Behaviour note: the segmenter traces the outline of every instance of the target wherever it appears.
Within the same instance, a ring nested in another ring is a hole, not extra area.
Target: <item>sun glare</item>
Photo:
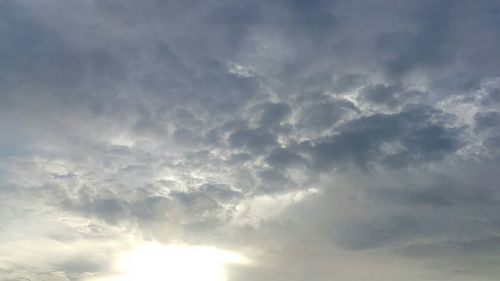
[[[117,264],[117,270],[121,272],[120,276],[112,279],[112,281],[202,281],[225,281],[224,264],[245,263],[249,262],[245,257],[237,253],[218,249],[211,247],[206,247],[174,245],[163,245],[156,243],[152,243],[144,245],[124,254],[119,260]]]

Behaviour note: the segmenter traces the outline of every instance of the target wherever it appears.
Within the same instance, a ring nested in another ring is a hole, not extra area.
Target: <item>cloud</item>
[[[422,161],[439,160],[444,156],[452,153],[460,147],[459,128],[446,128],[438,124],[434,124],[431,120],[436,118],[441,114],[430,108],[420,108],[416,107],[396,114],[376,114],[358,119],[347,123],[339,133],[328,137],[312,145],[311,149],[315,165],[319,169],[323,169],[337,165],[343,165],[352,163],[363,168],[373,162],[395,167],[408,164],[415,165]]]
[[[224,0],[190,1],[134,0],[77,1],[47,0],[43,1],[3,1],[0,5],[0,128],[0,280],[90,280],[110,277],[115,256],[131,245],[153,240],[163,243],[184,243],[241,249],[255,264],[227,266],[228,280],[330,280],[332,276],[345,280],[496,280],[499,228],[497,184],[500,146],[498,101],[500,69],[498,25],[500,5],[495,1],[377,1],[246,1],[242,4]]]

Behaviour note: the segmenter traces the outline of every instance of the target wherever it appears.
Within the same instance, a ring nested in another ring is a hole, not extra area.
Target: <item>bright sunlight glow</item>
[[[117,270],[121,272],[120,276],[113,278],[112,281],[202,281],[225,281],[224,265],[234,263],[246,263],[249,261],[240,254],[211,247],[202,247],[175,245],[164,245],[156,243],[149,243],[124,254],[119,260],[117,266]]]

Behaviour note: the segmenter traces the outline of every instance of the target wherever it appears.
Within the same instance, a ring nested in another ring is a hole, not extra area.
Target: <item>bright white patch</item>
[[[156,243],[152,243],[144,245],[124,254],[118,261],[117,268],[122,274],[110,279],[113,281],[142,281],[146,280],[151,281],[225,281],[224,264],[231,263],[246,263],[249,261],[244,257],[236,253],[222,250],[211,247],[197,247],[174,245],[163,245]]]
[[[132,147],[135,145],[135,141],[132,137],[125,133],[121,133],[110,138],[109,141],[112,145],[119,146]]]
[[[241,201],[238,205],[235,206],[234,211],[233,223],[240,225],[247,225],[257,227],[264,221],[271,218],[276,217],[284,211],[288,207],[303,200],[307,197],[319,193],[320,191],[314,188],[309,188],[304,190],[288,192],[288,193],[273,195],[265,195],[257,196],[253,198]]]
[[[251,77],[255,76],[255,72],[253,69],[237,64],[231,64],[229,67],[229,71],[230,73],[238,75],[242,77]]]

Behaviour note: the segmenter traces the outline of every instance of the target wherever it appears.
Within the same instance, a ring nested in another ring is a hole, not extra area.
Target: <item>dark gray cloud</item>
[[[266,160],[269,165],[278,169],[283,169],[292,166],[296,166],[307,165],[307,160],[300,155],[288,149],[279,148],[274,150],[267,156]]]
[[[238,148],[243,148],[247,149],[252,152],[257,153],[262,152],[276,145],[276,135],[269,130],[265,128],[260,127],[258,128],[242,128],[235,131],[230,134],[228,141],[231,146]]]
[[[261,117],[259,123],[263,126],[267,126],[272,127],[280,124],[290,114],[291,110],[290,105],[283,103],[268,103],[263,105],[262,106],[262,110]]]
[[[499,193],[500,114],[498,109],[500,82],[500,4],[496,1],[325,1],[247,1],[240,3],[225,0],[67,1],[49,0],[45,1],[2,1],[0,10],[0,186],[0,280],[106,280],[112,276],[117,257],[132,244],[148,242],[203,244],[242,250],[255,263],[227,266],[228,280],[330,280],[332,275],[343,280],[495,280],[498,275]]]
[[[401,101],[399,97],[399,92],[401,89],[396,86],[391,85],[377,84],[376,85],[372,85],[364,89],[362,93],[363,97],[368,101],[373,103],[378,104],[386,105],[392,107],[397,105]]]
[[[303,129],[318,133],[324,130],[330,130],[335,126],[337,122],[350,113],[358,112],[356,106],[350,101],[342,99],[334,99],[325,96],[319,95],[315,97],[311,95],[307,97],[302,97],[298,102],[303,105],[303,109],[299,126],[303,127]]]
[[[416,107],[396,114],[376,114],[349,122],[343,126],[338,134],[330,136],[311,145],[311,149],[315,165],[319,170],[335,166],[340,166],[352,163],[364,168],[373,163],[397,167],[408,165],[417,165],[423,161],[439,160],[443,157],[456,151],[461,145],[459,128],[447,128],[433,120],[441,114],[430,108],[420,108]]]

